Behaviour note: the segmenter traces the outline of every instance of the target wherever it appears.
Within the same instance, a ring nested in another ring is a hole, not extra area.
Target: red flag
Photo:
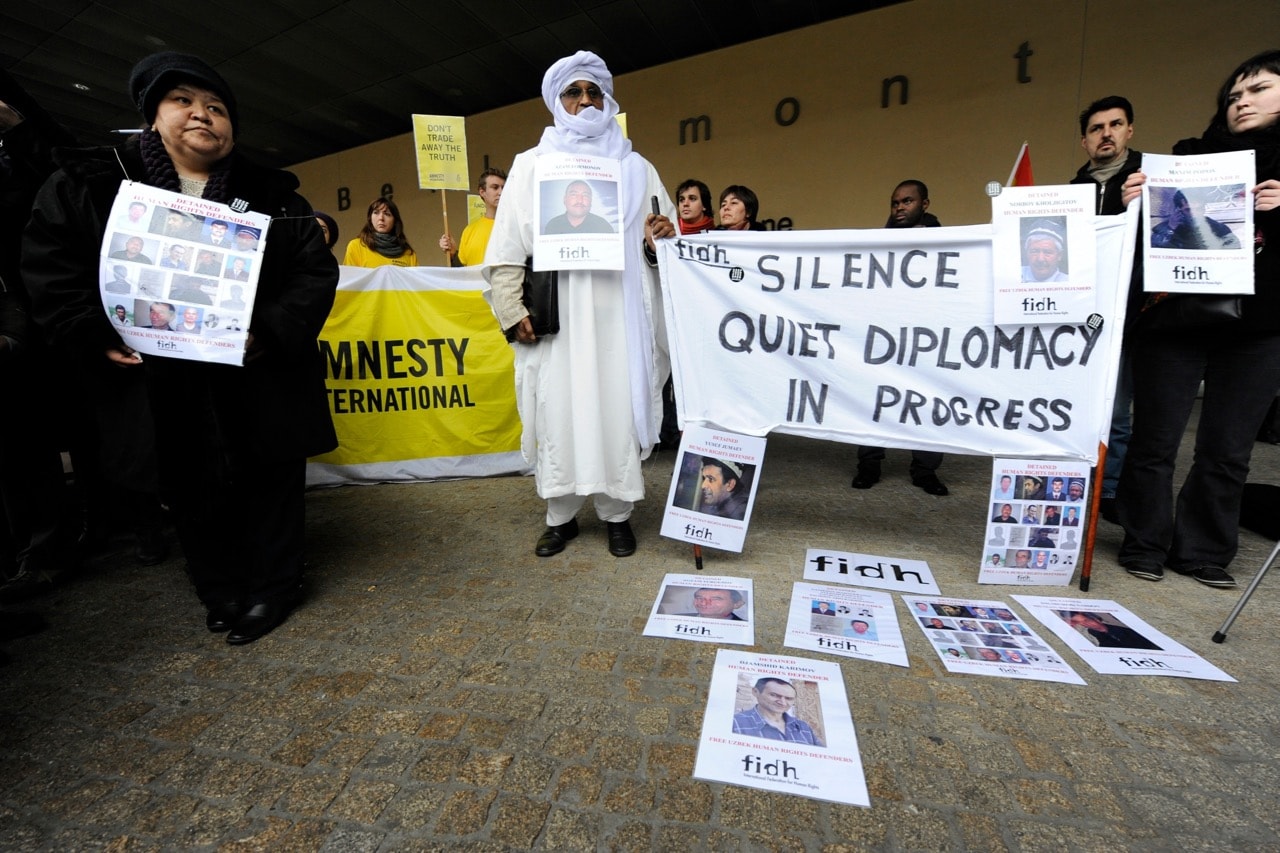
[[[1011,187],[1022,186],[1034,186],[1034,181],[1028,143],[1024,142],[1020,150],[1006,185]]]

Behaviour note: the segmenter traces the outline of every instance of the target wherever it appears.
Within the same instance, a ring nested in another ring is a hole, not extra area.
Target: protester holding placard
[[[1210,307],[1213,295],[1149,293],[1133,333],[1134,430],[1120,483],[1118,511],[1126,535],[1119,554],[1121,565],[1131,574],[1147,580],[1162,580],[1165,567],[1216,588],[1236,585],[1226,568],[1237,553],[1241,497],[1256,433],[1280,384],[1280,127],[1280,49],[1252,57],[1240,65],[1219,89],[1216,114],[1202,137],[1178,142],[1173,154],[1194,155],[1254,150],[1257,183],[1249,188],[1255,212],[1254,295],[1240,297],[1240,316],[1211,325],[1206,321],[1170,327],[1166,319],[1179,303]],[[1172,491],[1176,455],[1202,379],[1204,386],[1194,461],[1174,505]],[[1137,198],[1147,177],[1139,170],[1124,183],[1124,202]],[[1161,286],[1148,267],[1147,289]]]
[[[493,309],[503,330],[514,330],[517,401],[523,424],[522,451],[535,466],[538,494],[547,500],[546,528],[535,547],[537,556],[557,555],[579,532],[576,514],[590,494],[594,496],[596,515],[607,525],[609,553],[622,558],[635,552],[636,539],[629,523],[634,501],[644,496],[644,479],[640,464],[658,441],[662,385],[667,375],[667,349],[657,274],[644,255],[655,251],[653,239],[675,235],[674,208],[654,167],[634,151],[615,120],[620,108],[613,97],[613,77],[599,56],[582,50],[553,64],[544,75],[541,94],[554,119],[535,148],[518,155],[513,164],[486,257]],[[521,297],[527,259],[533,254],[539,221],[537,168],[539,158],[557,159],[568,155],[613,164],[628,205],[617,212],[622,227],[622,270],[560,267],[558,289],[559,333],[537,338]]]
[[[23,270],[33,297],[34,315],[57,342],[75,350],[88,362],[109,362],[121,370],[143,372],[150,390],[162,487],[170,505],[197,594],[208,609],[206,626],[236,644],[253,642],[279,625],[300,599],[303,553],[305,457],[332,449],[337,444],[329,412],[317,338],[333,302],[339,272],[308,204],[296,191],[298,180],[290,173],[258,167],[235,152],[239,115],[234,94],[216,70],[196,56],[167,52],[146,57],[132,69],[128,90],[145,118],[146,130],[114,149],[92,149],[64,153],[63,168],[46,183],[36,202],[24,242]],[[243,366],[148,355],[145,362],[122,339],[104,311],[98,288],[99,255],[113,201],[134,181],[222,207],[272,215],[270,232],[252,237],[265,241]]]
[[[478,182],[478,194],[485,207],[483,216],[468,224],[456,244],[448,232],[440,237],[439,248],[448,253],[451,267],[478,266],[483,263],[497,210],[506,181],[506,171],[491,166],[482,172]]]
[[[416,254],[404,234],[404,226],[398,208],[390,199],[379,197],[371,202],[367,212],[366,223],[357,237],[349,242],[342,262],[344,266],[375,267],[387,265],[402,266],[417,266]]]

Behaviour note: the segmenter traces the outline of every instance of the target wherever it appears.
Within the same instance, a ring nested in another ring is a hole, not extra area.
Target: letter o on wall
[[[779,101],[775,108],[775,121],[780,126],[787,127],[792,125],[798,120],[800,112],[800,104],[797,98],[791,97],[786,97]],[[790,117],[784,117],[788,112]]]

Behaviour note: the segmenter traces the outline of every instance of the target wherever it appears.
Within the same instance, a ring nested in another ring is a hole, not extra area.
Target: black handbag
[[[558,333],[560,329],[558,302],[558,272],[554,270],[549,271],[535,272],[532,267],[532,257],[526,260],[525,275],[522,290],[522,303],[528,311],[534,335],[539,338]],[[516,339],[517,324],[504,332],[507,341],[513,343]]]
[[[1242,318],[1242,298],[1236,295],[1186,294],[1166,294],[1141,312],[1138,323],[1141,329],[1156,331],[1186,331],[1211,328],[1235,323]]]

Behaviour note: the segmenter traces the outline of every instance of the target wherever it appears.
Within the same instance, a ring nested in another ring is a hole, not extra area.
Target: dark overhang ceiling
[[[113,129],[139,127],[140,117],[124,92],[128,73],[137,59],[161,49],[197,53],[216,67],[235,91],[241,113],[239,145],[264,164],[288,165],[411,131],[410,113],[471,115],[539,96],[541,75],[553,61],[578,49],[594,49],[620,74],[893,4],[904,0],[427,0],[141,0],[105,4],[81,0],[8,0],[0,5],[0,62],[30,95],[86,145],[111,143]]]

